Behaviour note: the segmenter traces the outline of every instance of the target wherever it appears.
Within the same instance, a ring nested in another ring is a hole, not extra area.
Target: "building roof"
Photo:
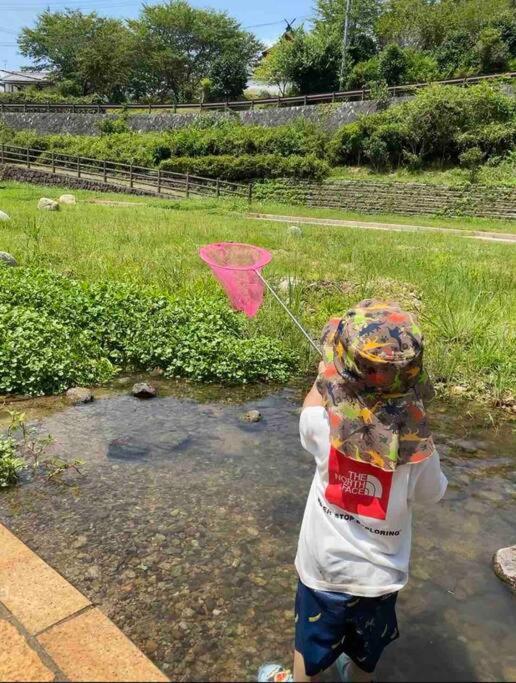
[[[0,82],[15,84],[47,83],[51,82],[50,72],[46,71],[19,71],[17,72],[0,70]]]

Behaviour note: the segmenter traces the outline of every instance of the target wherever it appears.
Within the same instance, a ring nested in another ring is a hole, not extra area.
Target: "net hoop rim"
[[[211,243],[200,248],[199,253],[200,258],[211,267],[218,268],[222,270],[249,271],[255,271],[260,269],[267,265],[272,259],[272,254],[264,248],[254,245],[245,243],[229,242],[221,242],[217,243]],[[221,265],[213,261],[206,253],[207,249],[211,247],[228,247],[226,246],[243,247],[251,248],[259,252],[260,257],[256,262],[251,265],[245,266],[235,266]]]

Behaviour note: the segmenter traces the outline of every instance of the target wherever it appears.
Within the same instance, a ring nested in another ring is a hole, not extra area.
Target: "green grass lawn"
[[[397,182],[418,183],[453,186],[463,186],[470,183],[471,174],[467,169],[456,167],[448,169],[427,169],[419,171],[411,171],[405,167],[401,167],[392,171],[378,173],[366,166],[340,166],[332,168],[331,179],[356,180],[374,180],[386,182]],[[515,163],[508,160],[496,166],[482,166],[479,170],[477,183],[484,185],[505,186],[516,186],[516,170]]]
[[[294,285],[282,287],[287,302],[316,337],[329,316],[343,313],[349,306],[366,297],[394,298],[410,309],[418,311],[426,334],[428,364],[443,393],[459,385],[465,388],[467,396],[489,400],[515,390],[515,283],[516,247],[510,244],[495,244],[444,234],[424,234],[366,231],[359,229],[303,226],[301,236],[290,236],[287,225],[244,218],[245,204],[192,201],[175,202],[142,197],[74,191],[79,201],[78,206],[63,206],[59,212],[47,213],[35,209],[39,196],[57,197],[65,189],[4,182],[0,188],[0,209],[7,212],[13,220],[0,224],[0,250],[13,253],[21,265],[42,265],[87,281],[114,280],[150,285],[158,291],[177,295],[218,291],[219,286],[197,255],[199,246],[211,242],[228,240],[254,243],[271,250],[275,257],[264,273],[274,284],[291,277]],[[271,297],[267,297],[262,311],[248,324],[253,332],[279,337],[301,351],[300,373],[314,367],[316,360],[303,339]],[[492,221],[422,219],[413,217],[406,222],[492,230],[503,229]],[[132,206],[110,206],[92,203],[94,199],[132,202]],[[323,215],[323,210],[298,209],[302,215]],[[403,222],[400,216],[378,217],[374,219]],[[289,211],[284,207],[264,207],[284,214]],[[329,212],[343,219],[352,216],[341,212]],[[502,222],[504,232],[513,227]]]

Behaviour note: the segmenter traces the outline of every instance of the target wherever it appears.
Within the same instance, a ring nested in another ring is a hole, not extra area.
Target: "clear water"
[[[0,519],[97,605],[174,680],[252,680],[262,660],[290,662],[293,636],[292,608],[296,579],[293,563],[298,531],[313,470],[311,457],[300,448],[297,429],[301,391],[295,387],[267,395],[262,388],[246,393],[215,389],[185,398],[186,387],[162,384],[161,393],[176,393],[146,402],[116,394],[82,407],[38,410],[40,428],[54,436],[56,453],[86,461],[83,477],[67,475],[67,484],[51,484],[38,478],[0,495]],[[434,412],[434,427],[450,486],[444,503],[416,511],[411,582],[400,595],[398,613],[402,637],[387,650],[377,673],[378,680],[417,681],[516,680],[516,617],[514,597],[490,569],[494,550],[515,543],[516,477],[513,462],[514,437],[508,424],[494,428],[487,418],[437,406]],[[253,425],[241,420],[242,413],[255,407],[263,413],[263,421]],[[453,442],[466,439],[468,452]]]

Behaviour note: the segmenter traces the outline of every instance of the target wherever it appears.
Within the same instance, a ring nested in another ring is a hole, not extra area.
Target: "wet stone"
[[[510,586],[513,591],[516,591],[516,545],[515,545],[498,550],[493,557],[493,567],[496,574],[499,578]]]
[[[251,410],[246,413],[245,413],[243,417],[244,421],[251,423],[255,423],[261,421],[262,417],[261,413],[257,410]]]
[[[78,405],[88,403],[94,400],[94,395],[89,389],[81,387],[75,387],[67,390],[65,395],[67,401],[73,405]]]
[[[157,394],[156,388],[147,383],[135,383],[132,388],[132,395],[136,397],[141,399],[145,399],[154,398]]]

